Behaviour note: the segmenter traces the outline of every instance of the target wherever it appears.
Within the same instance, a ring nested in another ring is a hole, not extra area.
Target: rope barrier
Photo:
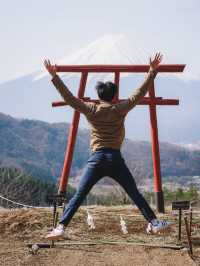
[[[48,207],[36,206],[28,205],[17,202],[14,201],[2,196],[3,195],[0,195],[0,199],[2,199],[13,204],[26,208],[46,208]]]
[[[49,208],[53,208],[50,206],[51,207],[45,206],[47,207],[43,206],[37,206],[29,205],[17,202],[9,199],[1,195],[0,194],[0,199],[4,200],[13,204],[19,206],[26,208],[33,208],[38,209]],[[140,214],[124,214],[118,213],[117,216],[122,217],[120,216],[127,217],[141,217],[142,219],[142,215]],[[164,216],[168,216],[170,215],[175,216],[178,214],[177,213],[172,213],[174,212],[166,214],[161,214]],[[197,211],[193,210],[193,213],[196,214],[200,214],[200,211]],[[189,211],[185,211],[185,213],[189,213]],[[104,211],[99,212],[102,214]],[[97,214],[98,213],[93,214],[96,216]],[[92,211],[91,209],[90,212]],[[88,210],[87,211],[88,213]]]

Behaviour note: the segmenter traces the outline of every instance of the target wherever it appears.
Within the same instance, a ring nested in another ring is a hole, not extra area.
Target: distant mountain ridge
[[[54,179],[58,177],[60,173],[64,158],[64,154],[66,146],[66,140],[69,129],[69,124],[60,123],[50,124],[41,121],[22,119],[15,119],[0,113],[0,163],[4,166],[12,166],[20,168],[32,175],[37,176],[37,175],[45,179]],[[76,156],[76,160],[73,164],[72,171],[72,176],[79,169],[83,167],[84,162],[87,158],[89,153],[89,147],[85,148],[85,145],[89,146],[89,139],[88,132],[82,129],[77,139],[77,143],[75,152]],[[80,155],[76,150],[84,150],[84,153]]]
[[[0,166],[15,167],[21,169],[31,175],[40,177],[46,180],[56,180],[60,175],[63,163],[66,144],[66,140],[69,130],[69,124],[65,123],[55,123],[51,124],[35,120],[20,119],[16,119],[10,116],[0,113]],[[200,175],[200,150],[192,151],[176,145],[167,143],[161,143],[160,146],[161,157],[162,175],[167,176],[171,175],[176,176],[183,176]],[[142,183],[148,177],[152,177],[152,171],[151,148],[150,143],[145,141],[133,141],[126,139],[122,148],[122,151],[127,163],[136,179]],[[82,170],[86,162],[89,155],[89,131],[84,129],[80,129],[78,134],[70,177],[78,175]]]

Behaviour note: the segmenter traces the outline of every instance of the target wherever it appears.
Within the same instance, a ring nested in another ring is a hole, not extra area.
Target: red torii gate
[[[164,201],[162,187],[162,183],[160,161],[159,143],[157,122],[156,105],[179,105],[179,100],[175,99],[164,99],[161,97],[156,97],[155,94],[154,82],[151,88],[149,88],[149,96],[142,99],[138,104],[141,105],[149,105],[150,117],[151,132],[152,148],[152,154],[154,177],[154,189],[156,201],[157,211],[163,213],[164,213]],[[115,76],[114,79],[115,84],[119,87],[120,73],[124,72],[133,73],[141,73],[148,72],[149,68],[149,65],[55,65],[56,72],[72,72],[81,73],[81,76],[78,93],[77,97],[85,101],[99,102],[96,100],[92,100],[89,98],[84,98],[85,89],[87,81],[88,73],[99,73],[101,72],[106,73],[114,73]],[[58,195],[62,195],[65,194],[72,161],[76,137],[80,118],[80,114],[78,111],[74,111],[74,113],[70,129],[62,173],[60,179],[59,184]],[[166,64],[164,65],[160,65],[157,71],[160,72],[183,72],[185,65],[181,64]],[[54,107],[67,105],[62,101],[57,102],[53,102],[52,105]],[[117,94],[115,102],[120,101]]]

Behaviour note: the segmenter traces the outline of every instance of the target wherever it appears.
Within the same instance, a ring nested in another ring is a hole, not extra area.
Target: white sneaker
[[[62,239],[64,236],[64,225],[60,224],[55,228],[50,232],[50,233],[46,235],[45,239],[50,240],[55,240]]]
[[[146,231],[149,235],[152,231],[152,233],[159,233],[157,232],[162,231],[169,227],[171,224],[172,226],[172,223],[164,220],[159,220],[155,219],[150,222],[152,223],[149,223],[146,229]]]

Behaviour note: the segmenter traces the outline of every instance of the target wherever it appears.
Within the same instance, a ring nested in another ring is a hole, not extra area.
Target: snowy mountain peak
[[[146,63],[148,54],[145,51],[133,46],[123,34],[117,35],[106,35],[91,43],[87,46],[73,54],[66,57],[60,60],[59,64],[127,64]]]
[[[148,60],[150,53],[144,49],[139,45],[137,43],[131,44],[124,34],[119,34],[117,35],[106,35],[100,38],[74,53],[62,58],[62,59],[55,63],[57,64],[76,65],[88,64],[86,65],[95,64],[146,64]],[[47,75],[43,72],[37,76],[36,76],[34,80],[37,80]],[[107,78],[111,76],[110,74],[102,74],[101,77],[102,79]],[[61,74],[68,78],[78,74]],[[89,76],[94,78],[97,74],[93,74]],[[98,78],[101,76],[98,73]],[[129,74],[124,74],[125,75],[127,76]]]

